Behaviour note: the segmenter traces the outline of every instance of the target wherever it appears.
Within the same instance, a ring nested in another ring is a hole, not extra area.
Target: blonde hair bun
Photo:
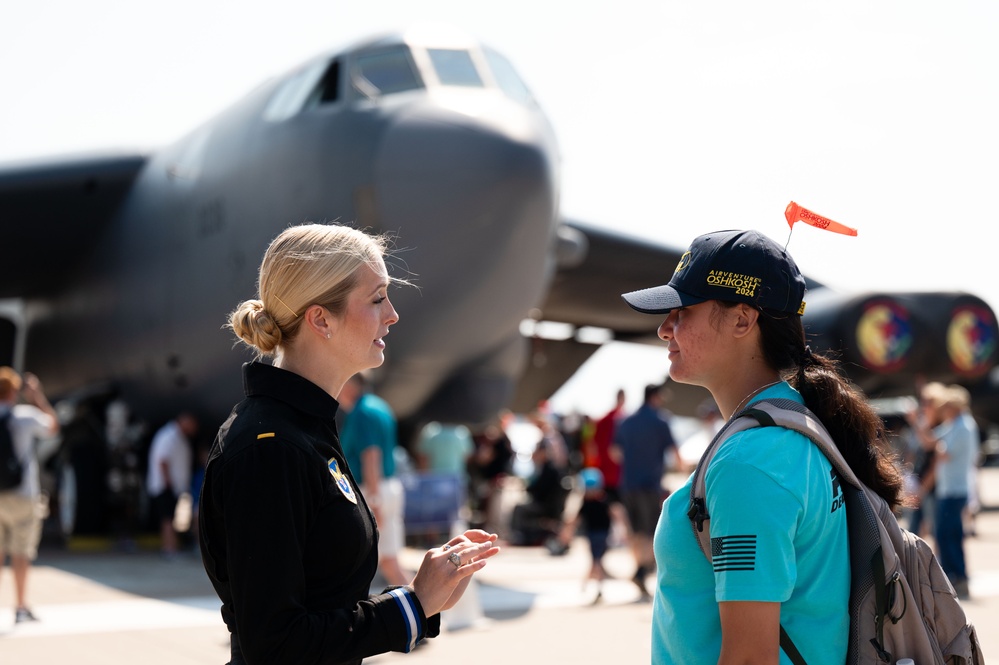
[[[282,333],[280,328],[264,307],[263,302],[257,299],[252,299],[240,303],[230,316],[229,325],[240,340],[257,351],[261,355],[268,356],[273,354],[282,341]]]

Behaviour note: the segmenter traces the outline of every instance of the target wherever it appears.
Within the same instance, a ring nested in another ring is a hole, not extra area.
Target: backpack
[[[875,665],[892,664],[900,658],[911,658],[919,665],[984,665],[984,659],[974,626],[969,623],[953,587],[928,544],[918,536],[900,527],[888,504],[872,490],[860,482],[847,464],[822,423],[807,407],[788,399],[766,399],[752,404],[735,417],[716,435],[697,465],[692,481],[689,516],[702,550],[711,561],[711,549],[705,498],[705,480],[707,467],[724,441],[734,433],[758,426],[779,426],[794,430],[808,437],[825,455],[839,475],[847,517],[851,578],[849,609],[850,625],[846,665]],[[804,660],[781,626],[781,647],[794,665],[804,665]]]
[[[14,450],[12,434],[9,425],[11,418],[11,412],[9,412],[0,418],[0,491],[12,490],[19,487],[23,478],[23,465],[16,455]]]

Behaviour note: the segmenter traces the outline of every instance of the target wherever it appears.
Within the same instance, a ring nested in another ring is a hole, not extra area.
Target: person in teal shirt
[[[467,467],[468,461],[474,450],[474,444],[470,431],[464,425],[438,422],[431,422],[422,429],[416,444],[416,452],[421,466],[425,471],[452,475],[460,479],[463,484],[468,478]]]
[[[708,469],[706,481],[713,547],[735,547],[752,553],[748,571],[740,558],[737,563],[709,562],[693,536],[688,514],[691,480],[666,500],[655,535],[653,547],[659,571],[653,618],[654,640],[662,663],[701,663],[704,653],[720,653],[722,636],[718,603],[746,601],[780,604],[780,621],[808,663],[843,663],[847,646],[850,569],[844,507],[840,503],[839,482],[822,452],[803,436],[793,431],[756,428],[733,435],[720,449]],[[784,381],[765,390],[748,402],[777,397],[801,402],[801,396]]]
[[[653,608],[652,659],[653,664],[790,663],[779,642],[783,626],[808,665],[842,664],[848,647],[850,572],[845,510],[841,504],[840,482],[822,452],[803,435],[779,427],[760,427],[735,434],[719,449],[706,474],[706,508],[711,520],[712,561],[703,554],[689,518],[690,481],[665,502],[654,537],[657,577]],[[874,442],[887,440],[880,417],[840,373],[832,360],[809,350],[801,321],[806,284],[791,256],[780,246],[759,232],[732,230],[699,235],[683,255],[668,284],[623,294],[625,301],[638,312],[666,315],[657,333],[668,345],[671,379],[704,387],[710,392],[724,418],[730,419],[759,399],[777,397],[805,404],[824,424],[860,480],[879,493],[893,508],[901,503],[902,477],[888,450]]]
[[[406,585],[411,577],[402,570],[398,555],[405,545],[405,525],[404,521],[405,495],[404,486],[396,474],[395,450],[398,445],[397,421],[389,404],[383,399],[371,392],[369,383],[364,373],[357,373],[347,381],[337,398],[344,415],[343,425],[340,429],[340,441],[348,467],[361,488],[362,496],[373,512],[379,532],[378,549],[379,570],[389,585]]]
[[[379,459],[381,468],[381,476],[385,478],[396,477],[395,450],[398,444],[397,422],[393,412],[387,402],[370,391],[367,379],[361,374],[355,374],[347,382],[338,397],[339,404],[344,413],[344,418],[340,433],[341,442],[349,468],[357,480],[363,484],[362,452],[373,447],[380,451]]]

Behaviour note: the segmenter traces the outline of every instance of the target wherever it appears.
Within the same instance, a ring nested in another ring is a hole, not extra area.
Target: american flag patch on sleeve
[[[733,535],[711,539],[712,563],[715,572],[732,571],[751,571],[755,569],[757,535]]]

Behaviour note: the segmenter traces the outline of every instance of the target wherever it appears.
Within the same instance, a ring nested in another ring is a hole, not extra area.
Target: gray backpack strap
[[[758,400],[733,417],[713,439],[699,461],[693,475],[688,513],[695,534],[706,557],[711,561],[710,520],[706,505],[706,475],[708,467],[720,448],[729,437],[736,433],[759,426],[778,426],[796,431],[807,437],[822,451],[842,480],[862,491],[870,492],[860,482],[839,451],[823,424],[807,407],[793,400],[778,398]]]
[[[823,424],[806,406],[792,400],[777,398],[761,400],[751,405],[745,412],[757,412],[751,414],[764,426],[779,426],[796,431],[807,437],[822,451],[841,479],[858,488],[864,488],[844,458]],[[761,420],[760,413],[767,414]]]
[[[850,642],[848,646],[848,662],[859,662],[864,651],[872,648],[882,662],[891,662],[892,657],[885,639],[885,621],[893,604],[886,581],[890,578],[889,570],[898,566],[898,559],[884,527],[886,520],[895,521],[883,499],[860,482],[818,418],[801,404],[789,400],[775,399],[761,401],[753,405],[762,424],[780,426],[795,430],[807,437],[821,450],[839,476],[847,518],[848,539],[850,544],[851,594],[849,609],[851,620]],[[864,621],[870,621],[871,609],[874,615],[874,637],[867,643],[858,643],[859,633],[854,629]],[[875,597],[872,606],[865,609],[864,595],[870,592]],[[889,513],[879,517],[877,511],[878,505]],[[898,621],[901,616],[890,620]]]
[[[712,560],[709,525],[711,520],[706,507],[706,475],[708,467],[721,446],[731,435],[744,430],[759,426],[759,422],[750,416],[743,415],[745,411],[735,418],[731,418],[715,436],[707,447],[699,460],[692,477],[689,505],[687,514],[692,524],[694,534],[709,562]]]

